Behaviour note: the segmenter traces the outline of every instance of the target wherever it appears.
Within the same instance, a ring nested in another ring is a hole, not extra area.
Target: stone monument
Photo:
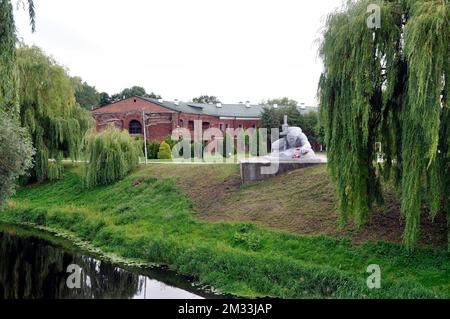
[[[287,122],[287,116],[284,116],[284,123],[282,127],[282,131],[279,136],[282,138],[272,144],[272,153],[265,157],[269,160],[292,161],[304,160],[309,159],[309,160],[317,158],[316,156],[306,135],[305,135],[300,127],[290,127]]]
[[[325,164],[327,161],[325,157],[317,157],[311,146],[309,140],[300,127],[289,127],[287,120],[287,116],[284,116],[284,122],[280,136],[281,138],[273,143],[271,153],[266,156],[241,161],[241,179],[243,183],[259,181],[290,171],[314,165]]]

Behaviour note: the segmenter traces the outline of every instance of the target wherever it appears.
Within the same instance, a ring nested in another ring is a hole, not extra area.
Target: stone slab
[[[304,159],[283,160],[279,160],[275,161],[264,158],[255,158],[241,161],[240,166],[241,180],[243,184],[248,183],[261,181],[275,176],[283,174],[287,172],[311,166],[318,165],[325,165],[327,162],[326,158],[320,157]],[[267,170],[273,163],[278,164],[278,169],[274,166],[273,172],[268,173]],[[263,171],[265,167],[266,172]]]

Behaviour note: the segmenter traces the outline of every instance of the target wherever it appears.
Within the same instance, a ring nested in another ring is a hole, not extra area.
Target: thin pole
[[[147,165],[148,156],[147,151],[147,134],[146,129],[147,129],[145,117],[145,113],[143,109],[142,112],[143,125],[144,131],[144,147],[145,161],[145,165]]]

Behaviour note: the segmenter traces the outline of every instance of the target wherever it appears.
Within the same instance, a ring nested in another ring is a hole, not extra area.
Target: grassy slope
[[[88,191],[82,188],[76,166],[66,173],[64,181],[21,189],[5,213],[0,214],[0,219],[11,222],[30,222],[61,230],[67,230],[107,252],[113,252],[128,258],[139,258],[149,262],[165,264],[182,273],[197,276],[202,283],[212,284],[224,292],[245,296],[316,297],[427,297],[436,295],[450,298],[450,263],[446,249],[421,249],[409,257],[399,245],[369,242],[356,246],[347,240],[339,240],[321,236],[315,237],[301,236],[268,230],[254,224],[239,222],[212,222],[194,218],[194,206],[200,206],[194,197],[194,204],[180,191],[178,186],[187,187],[191,184],[193,193],[203,190],[207,193],[213,189],[206,180],[220,181],[230,189],[221,195],[217,192],[217,202],[227,203],[227,196],[240,196],[232,192],[235,182],[229,180],[235,173],[234,166],[171,166],[153,167],[140,170],[117,184]],[[382,270],[383,288],[376,291],[369,291],[365,286],[366,275],[365,270],[369,264],[379,264]]]
[[[339,215],[336,208],[335,192],[330,182],[326,167],[323,165],[295,171],[252,185],[241,186],[238,166],[228,165],[185,166],[161,165],[152,165],[147,168],[142,168],[142,173],[160,178],[172,177],[177,179],[177,183],[188,196],[193,203],[196,217],[210,221],[233,221],[254,222],[275,230],[282,230],[301,235],[326,235],[339,238],[348,238],[354,243],[361,243],[369,240],[401,243],[404,226],[404,221],[400,215],[400,202],[392,186],[386,187],[385,192],[386,205],[377,207],[371,217],[371,221],[361,229],[354,227],[351,222],[342,230],[339,226]],[[439,215],[433,224],[429,219],[427,214],[423,214],[423,219],[421,223],[422,233],[421,246],[440,246],[445,247],[447,243],[447,223],[443,214]]]

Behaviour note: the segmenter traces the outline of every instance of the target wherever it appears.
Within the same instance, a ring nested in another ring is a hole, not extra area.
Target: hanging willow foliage
[[[106,185],[111,184],[124,178],[133,169],[139,164],[139,158],[142,154],[141,144],[131,137],[127,131],[122,131],[111,125],[98,134],[94,128],[86,135],[85,142],[85,150],[88,160],[88,162],[85,167],[84,179],[85,185],[89,188],[101,185]]]
[[[449,107],[448,103],[450,22],[448,0],[362,0],[348,2],[342,9],[331,14],[327,20],[320,49],[324,69],[319,86],[319,92],[322,120],[325,127],[330,171],[337,188],[343,223],[351,216],[360,225],[367,222],[374,202],[382,203],[381,177],[392,178],[402,190],[402,211],[406,221],[404,241],[409,251],[416,246],[419,236],[420,216],[424,202],[428,203],[433,218],[440,211],[449,211],[450,164]],[[381,23],[379,28],[371,28],[367,22],[369,17],[368,8],[374,4],[380,8]],[[385,158],[383,165],[377,165],[375,143],[382,142]]]
[[[27,128],[30,133],[36,151],[35,160],[35,165],[31,172],[31,179],[38,181],[42,181],[48,178],[52,179],[61,177],[62,167],[61,159],[67,157],[76,160],[81,149],[83,136],[92,124],[93,120],[90,114],[79,106],[76,102],[71,81],[65,69],[57,64],[54,60],[47,56],[38,47],[29,47],[22,45],[17,51],[17,65],[19,77],[20,99],[20,116],[22,125]]]
[[[15,48],[16,38],[12,4],[8,1],[0,1],[0,110],[2,109],[6,111],[11,109],[12,106],[17,106],[17,92],[15,89],[15,79],[14,75],[15,59]]]
[[[19,177],[25,174],[32,165],[32,158],[34,154],[30,139],[25,129],[19,126],[18,116],[19,112],[18,94],[15,49],[16,39],[15,24],[13,14],[13,6],[9,0],[0,0],[0,210],[7,197],[13,194],[16,182]],[[33,31],[34,31],[34,6],[32,0],[28,0],[29,8],[29,13]]]
[[[12,115],[17,115],[18,111],[18,96],[15,59],[16,43],[17,39],[16,35],[15,24],[13,13],[13,6],[10,0],[0,0],[0,111],[2,110]],[[28,9],[31,27],[33,32],[35,31],[35,12],[33,0],[28,0]]]

